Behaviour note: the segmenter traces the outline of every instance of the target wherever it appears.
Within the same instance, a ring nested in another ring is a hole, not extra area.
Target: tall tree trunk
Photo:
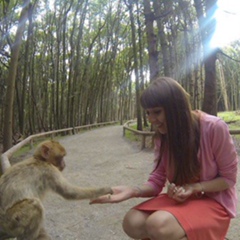
[[[221,64],[221,63],[218,64],[219,76],[220,88],[221,94],[219,95],[222,95],[224,106],[224,111],[229,111],[229,102],[228,97],[226,84],[223,68]]]
[[[158,59],[157,42],[157,38],[155,33],[154,32],[153,21],[154,23],[155,18],[154,13],[151,9],[150,1],[148,0],[144,0],[143,2],[144,6],[144,10],[146,29],[147,41],[148,47],[149,61],[150,77],[150,81],[159,75],[159,64]]]
[[[26,22],[28,18],[28,10],[30,2],[30,0],[26,0],[23,2],[23,6],[20,17],[16,34],[15,41],[12,46],[11,49],[11,57],[8,77],[7,82],[7,88],[5,104],[4,115],[4,120],[3,141],[3,151],[5,151],[12,147],[12,141],[13,129],[12,131],[13,123],[13,112],[14,94],[16,78],[17,69],[18,63],[18,59],[23,35],[25,28]]]
[[[211,40],[216,28],[216,21],[214,16],[217,6],[217,0],[194,0],[200,29],[203,47],[204,57],[205,80],[204,93],[204,98],[203,103],[202,110],[213,115],[217,115],[217,100],[216,67],[217,51],[210,46]],[[206,9],[206,14],[204,13],[204,9]]]
[[[142,119],[140,103],[140,88],[139,79],[138,60],[137,52],[136,37],[136,32],[134,20],[133,9],[133,1],[131,0],[129,0],[129,2],[127,5],[129,10],[131,26],[132,40],[133,47],[134,65],[134,71],[136,79],[135,86],[136,86],[135,91],[136,89],[136,103],[137,121],[137,128],[138,130],[142,130]]]
[[[137,17],[138,29],[139,47],[139,54],[140,68],[141,84],[140,82],[141,87],[140,88],[142,92],[144,89],[145,82],[144,75],[143,53],[143,32],[141,29],[141,23],[139,15],[140,11],[139,5],[139,1],[137,0],[137,10],[138,12]],[[156,50],[157,55],[155,63],[154,61],[152,68],[153,67],[150,71],[150,79],[152,79],[158,75],[158,54]],[[147,30],[147,38],[149,42],[148,41],[149,62],[149,66],[150,64],[150,48],[151,38],[149,38],[149,34]],[[143,122],[144,126],[148,126],[148,122],[147,119],[146,114],[143,114]],[[150,20],[149,24],[150,30],[150,32],[154,33],[153,32],[153,21]],[[146,25],[146,29],[147,27],[147,18],[145,13]],[[156,35],[155,37],[155,45],[156,47]],[[154,45],[154,42],[152,42],[153,43]],[[155,49],[157,48],[152,48]]]
[[[203,103],[202,110],[208,113],[213,115],[217,115],[217,94],[216,67],[216,53],[212,53],[206,58],[205,59],[204,65],[205,73],[205,79],[204,94],[204,98]]]
[[[153,1],[153,5],[158,29],[158,33],[160,41],[161,48],[162,58],[164,69],[163,69],[165,77],[166,76],[171,76],[170,53],[169,50],[169,44],[167,38],[167,34],[165,34],[165,19],[170,12],[169,11],[167,8],[168,3],[169,4],[172,5],[172,2],[165,0],[163,2],[159,1],[155,0],[157,1]]]
[[[29,24],[28,29],[27,39],[26,41],[24,59],[24,63],[23,72],[22,81],[18,81],[20,82],[16,84],[20,85],[16,88],[16,92],[18,93],[19,92],[18,106],[19,118],[19,130],[22,135],[24,135],[25,125],[25,109],[27,85],[27,81],[29,70],[29,58],[30,50],[32,42],[33,28],[33,23],[32,16],[34,8],[34,5],[30,5],[28,13]]]

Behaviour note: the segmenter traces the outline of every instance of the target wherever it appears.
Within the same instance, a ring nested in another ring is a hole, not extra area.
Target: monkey
[[[44,208],[42,204],[42,200],[48,191],[52,191],[60,195],[67,200],[72,200],[91,199],[96,198],[102,195],[112,194],[112,190],[110,187],[94,188],[81,188],[70,183],[63,177],[62,172],[65,166],[64,156],[67,154],[65,148],[57,141],[51,140],[47,140],[38,145],[32,157],[15,164],[8,168],[4,174],[0,178],[0,240],[1,240],[11,237],[17,238],[17,240],[51,240],[51,238],[45,230],[44,227]]]

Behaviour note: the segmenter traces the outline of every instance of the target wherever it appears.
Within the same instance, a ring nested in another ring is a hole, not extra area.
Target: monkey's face
[[[59,143],[57,144],[55,143],[52,147],[48,149],[48,156],[47,161],[54,165],[55,166],[61,171],[65,168],[66,164],[65,166],[64,156],[66,155],[66,151],[65,150]]]
[[[64,157],[66,155],[66,151],[62,145],[58,142],[54,141],[45,141],[39,145],[34,155],[34,157],[38,159],[42,159],[47,162],[53,165],[59,169],[61,172],[65,168],[65,164]]]
[[[54,161],[52,162],[51,163],[55,166],[61,171],[63,171],[66,165],[64,159],[64,157],[62,156],[56,156]]]

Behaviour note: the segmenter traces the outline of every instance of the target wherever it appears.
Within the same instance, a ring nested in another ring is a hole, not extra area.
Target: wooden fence
[[[9,160],[13,154],[15,152],[25,145],[30,144],[31,149],[32,147],[35,139],[37,139],[41,137],[51,136],[51,138],[60,133],[75,134],[81,130],[87,130],[98,127],[103,126],[115,124],[119,123],[116,121],[112,121],[114,122],[109,122],[93,124],[68,128],[46,132],[41,133],[33,135],[30,136],[25,139],[12,147],[1,155],[1,168],[3,173],[9,166],[10,168],[10,162]],[[132,132],[137,135],[141,136],[141,149],[144,149],[146,146],[146,141],[147,137],[149,137],[153,138],[154,134],[154,132],[144,131],[140,131],[132,128],[131,129],[130,124],[137,122],[134,120],[130,120],[123,125],[123,135],[124,137],[127,130]],[[230,130],[230,134],[234,135],[239,134],[240,134],[240,130]]]
[[[54,136],[60,133],[64,133],[69,135],[74,134],[75,134],[81,130],[87,130],[98,127],[103,126],[115,124],[119,123],[117,121],[113,121],[111,122],[99,123],[81,126],[73,127],[57,130],[50,131],[28,136],[27,138],[15,145],[11,148],[5,152],[1,155],[1,168],[2,172],[5,172],[6,169],[10,167],[10,165],[11,165],[9,160],[14,153],[18,150],[25,145],[30,144],[31,149],[33,146],[34,140],[35,140],[41,137],[51,136],[51,138],[54,138]]]
[[[130,124],[137,122],[135,120],[131,120],[127,122],[123,125],[123,136],[125,136],[126,129],[127,130],[128,130],[132,132],[137,135],[141,136],[141,149],[144,149],[146,146],[146,138],[148,137],[152,137],[152,139],[155,133],[154,132],[144,131],[137,130],[130,127]]]
[[[132,128],[128,125],[135,123],[137,121],[133,120],[131,120],[127,122],[123,125],[123,136],[125,136],[125,131],[128,130],[134,133],[135,134],[140,135],[141,137],[141,149],[144,149],[146,146],[146,138],[148,137],[152,137],[152,139],[155,133],[154,132],[144,131],[140,131]],[[229,130],[229,131],[231,135],[235,135],[240,134],[240,130],[239,129],[237,130]]]

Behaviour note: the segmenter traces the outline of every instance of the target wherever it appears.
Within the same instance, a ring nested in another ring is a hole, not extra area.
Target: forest
[[[25,137],[32,134],[50,130],[111,121],[124,121],[137,118],[138,129],[142,129],[145,114],[140,107],[139,98],[141,92],[155,76],[168,76],[174,78],[189,92],[193,109],[199,109],[215,115],[220,111],[236,111],[240,109],[240,41],[237,40],[224,47],[213,47],[210,43],[216,29],[216,23],[215,14],[218,8],[216,0],[52,0],[0,0],[0,138],[5,150],[9,149],[20,136]]]

